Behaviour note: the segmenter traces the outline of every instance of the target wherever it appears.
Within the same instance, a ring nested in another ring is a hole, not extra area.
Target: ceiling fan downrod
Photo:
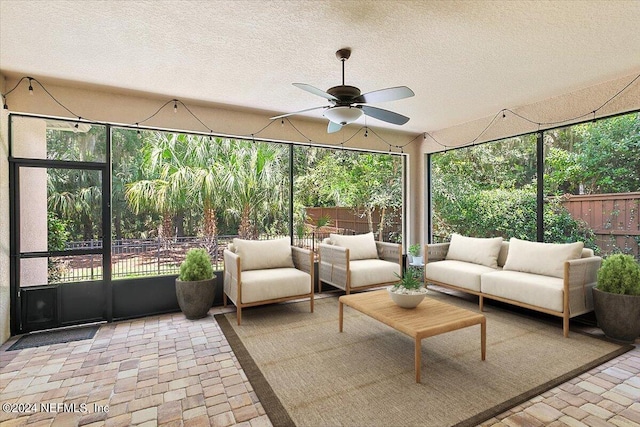
[[[344,87],[345,83],[345,64],[346,60],[350,57],[351,53],[351,49],[349,48],[345,48],[341,49],[336,52],[336,56],[342,63],[342,84]]]

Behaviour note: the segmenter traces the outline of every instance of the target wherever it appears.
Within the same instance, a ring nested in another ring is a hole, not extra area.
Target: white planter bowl
[[[418,306],[426,296],[427,292],[427,288],[421,288],[417,291],[410,291],[404,294],[405,291],[398,292],[392,291],[393,285],[387,288],[392,300],[399,306],[405,308],[414,308]]]

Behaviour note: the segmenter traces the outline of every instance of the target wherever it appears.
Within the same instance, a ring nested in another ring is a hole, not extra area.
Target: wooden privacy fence
[[[322,217],[327,217],[331,218],[329,225],[333,228],[344,230],[351,230],[356,234],[366,233],[370,231],[367,216],[361,211],[354,208],[344,207],[306,207],[306,215],[311,219],[312,223],[316,224],[317,220]],[[397,210],[389,209],[386,213],[387,218],[391,219],[391,221],[386,221],[386,224],[382,231],[382,239],[389,242],[391,235],[400,237],[402,232],[401,216]],[[377,237],[377,233],[380,222],[380,209],[375,209],[372,216],[374,231]]]
[[[639,247],[640,239],[640,219],[639,215],[640,201],[640,192],[630,193],[599,194],[583,195],[566,195],[563,204],[575,219],[582,219],[596,234],[596,243],[601,250],[603,255],[619,252],[630,254],[639,259],[640,255]]]

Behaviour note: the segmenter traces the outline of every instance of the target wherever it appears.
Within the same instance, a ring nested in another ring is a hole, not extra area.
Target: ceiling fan
[[[322,115],[329,120],[327,132],[331,133],[339,131],[344,125],[354,122],[363,115],[368,116],[386,122],[398,125],[402,125],[409,121],[408,117],[391,111],[371,106],[366,104],[404,99],[415,95],[413,91],[405,86],[401,86],[382,89],[362,94],[359,88],[344,84],[345,61],[351,56],[351,49],[344,48],[336,51],[336,56],[342,63],[342,85],[331,87],[326,92],[313,86],[302,83],[293,83],[293,85],[301,89],[324,98],[328,100],[330,105],[315,107],[277,116],[270,118],[274,120],[305,112],[321,109],[325,109]]]

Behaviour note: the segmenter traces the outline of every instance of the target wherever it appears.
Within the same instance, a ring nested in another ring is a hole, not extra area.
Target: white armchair
[[[224,250],[224,284],[223,303],[226,308],[228,298],[237,306],[237,324],[241,324],[242,308],[265,304],[281,302],[294,299],[310,298],[310,312],[314,310],[314,257],[312,252],[308,250],[291,246],[288,238],[258,241],[235,239],[229,249]]]
[[[395,244],[375,241],[372,233],[351,236],[333,234],[323,243],[319,244],[320,261],[319,272],[319,291],[321,292],[323,282],[344,290],[349,294],[353,291],[358,291],[373,287],[378,287],[398,282],[402,269],[402,248],[400,244]]]

